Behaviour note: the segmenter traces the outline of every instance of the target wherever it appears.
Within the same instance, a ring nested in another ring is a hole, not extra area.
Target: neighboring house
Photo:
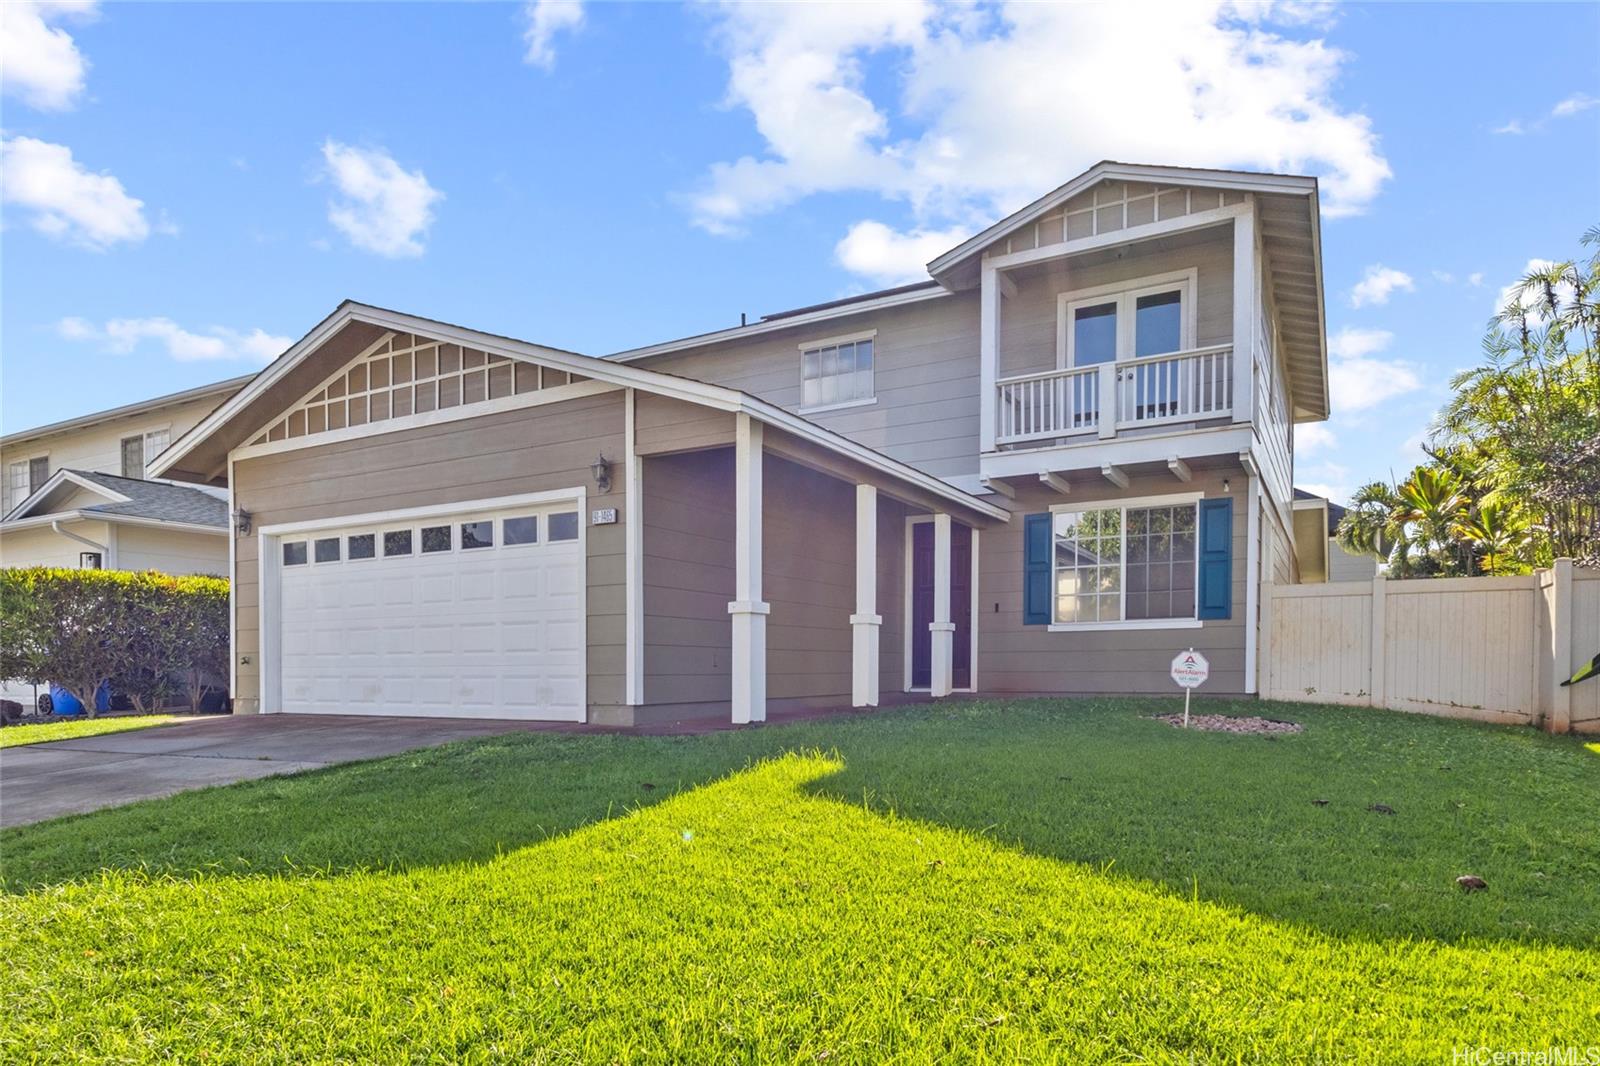
[[[626,724],[700,716],[760,721],[771,709],[890,702],[910,694],[1167,692],[1172,655],[1192,645],[1211,658],[1210,693],[1255,692],[1260,582],[1295,580],[1291,424],[1326,419],[1328,399],[1317,185],[1311,178],[1103,163],[933,261],[928,282],[774,315],[746,325],[597,359],[348,301],[154,462],[156,475],[232,488],[235,706],[241,711],[494,716]]]
[[[149,464],[157,455],[252,378],[245,376],[0,437],[0,462],[5,475],[0,514],[0,566],[47,566],[134,569],[156,568],[175,573],[225,573],[228,556],[225,489],[219,506],[217,490],[141,484],[149,477]]]
[[[1295,488],[1293,503],[1294,537],[1300,583],[1369,581],[1377,574],[1378,566],[1376,558],[1347,552],[1337,541],[1337,527],[1347,511],[1344,507],[1302,489]]]

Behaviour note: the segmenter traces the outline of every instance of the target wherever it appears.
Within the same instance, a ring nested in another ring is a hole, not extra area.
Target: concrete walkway
[[[373,758],[462,739],[521,731],[550,730],[552,724],[473,719],[269,715],[203,718],[116,734],[27,745],[0,750],[0,826],[10,827],[205,787],[323,767],[343,762]]]

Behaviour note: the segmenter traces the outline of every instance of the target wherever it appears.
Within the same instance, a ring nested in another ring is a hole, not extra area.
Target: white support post
[[[1372,707],[1386,707],[1386,665],[1385,660],[1386,638],[1386,580],[1380,572],[1374,576],[1372,585],[1370,627],[1370,686],[1369,702]]]
[[[1246,201],[1248,209],[1234,218],[1233,265],[1233,311],[1232,315],[1234,387],[1232,401],[1234,423],[1247,423],[1252,420],[1254,399],[1254,337],[1257,318],[1257,265],[1253,201]]]
[[[1245,495],[1247,508],[1246,602],[1245,693],[1257,694],[1257,651],[1260,635],[1259,599],[1262,571],[1261,479],[1258,472],[1247,472],[1247,490]]]
[[[1574,596],[1572,559],[1563,558],[1554,560],[1551,590],[1551,622],[1553,676],[1550,685],[1552,701],[1545,724],[1546,731],[1556,734],[1565,734],[1571,731],[1571,700],[1573,688],[1561,686],[1574,673],[1579,655],[1575,654],[1573,632]]]
[[[644,702],[643,654],[644,650],[643,569],[643,528],[642,463],[636,453],[636,413],[635,390],[630,388],[625,393],[625,455],[624,460],[625,520],[625,700],[628,705],[640,707]]]
[[[1097,373],[1098,410],[1097,415],[1098,436],[1101,440],[1115,437],[1121,408],[1119,393],[1119,369],[1113,361],[1100,364]]]
[[[955,625],[951,619],[951,521],[949,513],[934,514],[934,593],[933,620],[929,623],[931,651],[930,694],[936,698],[950,695],[953,687],[953,646]]]
[[[771,606],[762,600],[763,478],[763,426],[742,411],[736,415],[735,514],[735,600],[728,605],[732,626],[731,672],[732,676],[731,719],[736,725],[766,720],[766,625]]]
[[[873,707],[879,704],[880,691],[879,680],[881,615],[877,614],[877,489],[870,485],[856,485],[856,612],[850,616],[852,631],[852,705],[856,707]]]
[[[980,453],[986,453],[995,451],[997,402],[997,385],[1002,291],[997,270],[986,264],[982,267],[980,298]]]

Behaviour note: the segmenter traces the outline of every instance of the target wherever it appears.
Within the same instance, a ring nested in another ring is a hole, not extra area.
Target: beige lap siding
[[[764,564],[763,597],[771,608],[767,627],[768,700],[828,705],[849,704],[851,695],[852,641],[849,619],[855,607],[855,486],[768,454],[764,467]]]
[[[739,341],[703,347],[642,360],[635,365],[740,389],[792,410],[798,410],[801,396],[801,344],[874,330],[874,404],[805,414],[814,422],[940,477],[977,474],[979,321],[977,293],[967,292],[874,312],[836,318]]]
[[[625,524],[629,519],[620,459],[624,451],[622,391],[238,461],[234,467],[235,504],[251,513],[256,527],[580,487],[587,489],[589,508],[616,508],[618,523],[587,528],[587,688],[590,719],[612,715],[625,701]],[[235,540],[236,663],[238,708],[249,713],[259,710],[258,539],[253,535]],[[590,465],[601,451],[616,461],[611,492],[596,496]]]
[[[1107,490],[1074,488],[1070,497],[1028,488],[1019,489],[1011,523],[983,530],[980,539],[980,588],[978,596],[979,687],[986,693],[1167,693],[1177,691],[1169,678],[1170,662],[1176,652],[1192,646],[1206,653],[1212,670],[1204,694],[1244,692],[1247,511],[1244,473],[1195,473],[1191,484],[1182,484],[1169,475],[1133,478],[1125,493],[1107,484]],[[1115,503],[1118,499],[1203,491],[1208,498],[1221,496],[1224,476],[1230,480],[1233,501],[1232,613],[1229,619],[1204,622],[1200,628],[1050,632],[1046,625],[1023,625],[1023,515],[1046,512],[1055,503],[1087,506]]]

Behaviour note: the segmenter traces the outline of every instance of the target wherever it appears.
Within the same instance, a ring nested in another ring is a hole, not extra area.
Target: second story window
[[[830,338],[801,345],[801,411],[811,411],[869,403],[875,399],[874,385],[875,331],[844,337]]]
[[[124,478],[144,479],[147,463],[167,447],[170,442],[170,429],[165,427],[142,434],[121,439],[121,473]]]

